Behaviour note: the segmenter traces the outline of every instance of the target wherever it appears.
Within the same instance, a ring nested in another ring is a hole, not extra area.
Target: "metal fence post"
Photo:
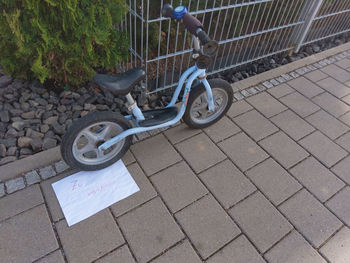
[[[296,27],[295,29],[296,31],[294,33],[296,38],[292,37],[295,41],[296,46],[294,51],[295,53],[299,52],[300,49],[306,37],[315,18],[322,5],[323,1],[324,0],[307,0],[303,8],[302,12],[300,16],[300,20],[305,22],[299,27]]]

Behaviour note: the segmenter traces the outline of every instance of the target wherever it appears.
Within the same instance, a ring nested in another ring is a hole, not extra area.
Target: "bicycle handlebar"
[[[203,29],[204,28],[201,22],[195,17],[188,13],[186,7],[182,6],[175,8],[175,11],[173,8],[170,4],[165,4],[162,10],[162,15],[165,17],[178,19],[182,19],[182,21],[186,29],[193,35],[199,38],[199,39],[204,46],[205,46],[206,50],[209,50],[209,53],[215,53],[218,44],[215,40],[211,40],[207,34]]]

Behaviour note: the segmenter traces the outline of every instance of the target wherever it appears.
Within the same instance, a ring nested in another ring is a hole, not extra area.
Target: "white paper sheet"
[[[118,162],[104,169],[97,171],[82,171],[65,178],[52,184],[53,188],[68,224],[69,227],[91,216],[109,206],[139,191],[139,188],[133,179],[122,161],[120,159]]]

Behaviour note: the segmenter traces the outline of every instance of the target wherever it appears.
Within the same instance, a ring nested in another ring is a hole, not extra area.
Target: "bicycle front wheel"
[[[220,120],[223,116],[229,109],[232,103],[233,97],[233,93],[231,85],[227,82],[221,79],[212,79],[208,81],[212,90],[214,104],[215,108],[213,111],[209,111],[208,106],[208,100],[207,93],[205,88],[202,84],[197,86],[193,87],[190,93],[187,106],[185,113],[183,117],[184,122],[191,128],[199,129],[207,127]]]

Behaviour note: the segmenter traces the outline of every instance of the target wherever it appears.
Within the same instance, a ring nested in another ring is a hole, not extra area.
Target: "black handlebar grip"
[[[201,22],[196,18],[188,13],[186,13],[183,17],[183,23],[187,30],[192,34],[196,36],[197,36],[197,32],[196,32],[198,28],[204,29],[203,28],[203,26]]]
[[[211,40],[208,35],[207,35],[205,31],[201,30],[201,31],[197,33],[197,35],[202,44],[204,45],[210,42]]]

